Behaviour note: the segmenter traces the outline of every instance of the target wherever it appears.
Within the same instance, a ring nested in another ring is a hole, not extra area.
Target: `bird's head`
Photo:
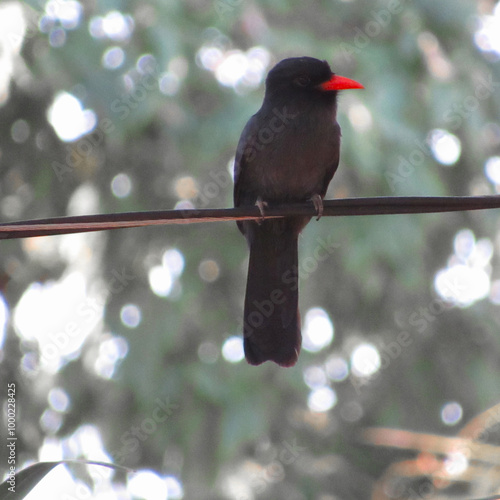
[[[334,74],[331,70],[327,62],[310,57],[297,57],[282,60],[272,68],[268,74],[266,81],[266,92],[267,96],[285,94],[289,95],[291,93],[295,95],[304,94],[313,94],[335,93],[340,90],[349,89],[356,89],[365,88],[361,84],[351,79]]]

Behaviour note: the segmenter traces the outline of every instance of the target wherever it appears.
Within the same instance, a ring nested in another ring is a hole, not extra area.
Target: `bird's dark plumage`
[[[360,84],[333,74],[327,62],[309,57],[283,59],[267,75],[265,97],[261,108],[248,122],[242,133],[236,153],[234,199],[235,206],[273,204],[305,201],[315,197],[323,198],[339,163],[340,128],[336,120],[337,102],[337,91],[344,88],[361,88]],[[298,308],[298,236],[310,217],[295,216],[281,219],[239,222],[238,227],[246,237],[250,250],[250,255],[244,312],[244,340],[245,354],[249,363],[256,365],[270,359],[282,366],[293,366],[297,361],[301,344],[300,319]]]

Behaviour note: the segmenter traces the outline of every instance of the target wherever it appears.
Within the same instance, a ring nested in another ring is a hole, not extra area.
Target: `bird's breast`
[[[260,128],[255,136],[246,167],[248,169],[246,177],[256,188],[263,200],[272,201],[300,201],[310,198],[313,194],[322,192],[326,188],[324,184],[329,170],[337,168],[340,143],[340,126],[332,119],[315,120],[311,118],[297,116],[290,119],[288,123],[281,123],[279,127],[277,121],[270,125]]]

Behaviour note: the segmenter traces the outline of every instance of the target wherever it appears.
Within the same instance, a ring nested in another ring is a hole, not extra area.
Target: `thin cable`
[[[138,212],[50,218],[6,223],[0,224],[0,239],[13,239],[49,235],[65,234],[157,225],[243,220],[257,220],[262,218],[257,206],[216,209],[190,209]],[[349,216],[424,213],[436,213],[500,208],[500,196],[472,196],[470,197],[393,197],[349,198],[323,201],[323,217],[332,216]],[[313,217],[317,214],[312,202],[307,203],[267,206],[265,210],[265,219],[297,215]]]

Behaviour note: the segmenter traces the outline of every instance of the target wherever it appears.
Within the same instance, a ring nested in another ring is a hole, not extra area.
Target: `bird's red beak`
[[[324,91],[332,91],[348,89],[364,89],[363,85],[351,79],[341,76],[337,75],[333,75],[329,80],[319,85],[319,88]]]

